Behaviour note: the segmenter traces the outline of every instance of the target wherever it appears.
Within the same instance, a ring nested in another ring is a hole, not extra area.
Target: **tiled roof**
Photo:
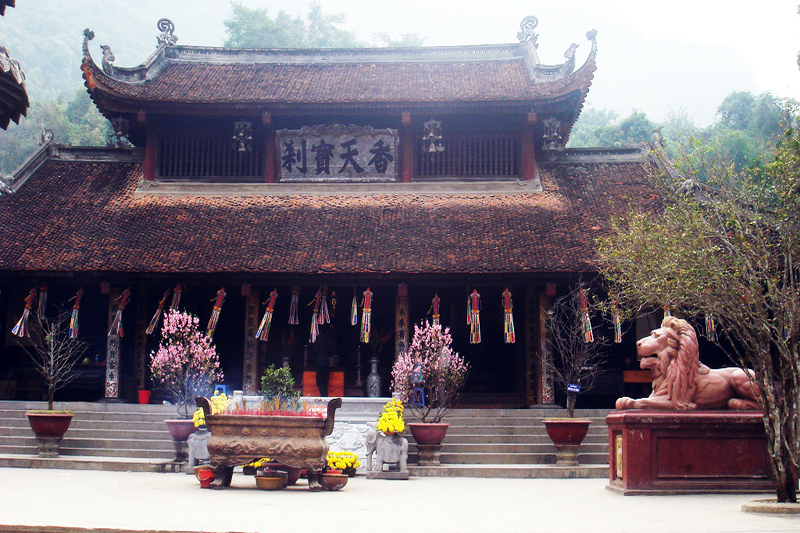
[[[96,272],[107,271],[154,273],[172,272],[301,273],[514,273],[590,271],[595,239],[601,232],[611,214],[631,202],[644,205],[654,201],[640,163],[543,164],[540,170],[543,193],[472,195],[432,195],[410,194],[381,195],[169,196],[135,193],[143,172],[140,163],[68,161],[50,158],[12,195],[0,197],[0,271]]]

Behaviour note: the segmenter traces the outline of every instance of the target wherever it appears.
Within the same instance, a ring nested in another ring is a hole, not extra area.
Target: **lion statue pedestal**
[[[700,363],[696,333],[687,321],[667,316],[658,329],[636,343],[641,368],[652,371],[653,391],[649,397],[640,399],[624,397],[616,401],[617,411],[608,415],[610,460],[608,488],[627,495],[648,494],[731,493],[768,491],[773,490],[758,387],[752,378],[752,371],[735,368],[712,369]]]

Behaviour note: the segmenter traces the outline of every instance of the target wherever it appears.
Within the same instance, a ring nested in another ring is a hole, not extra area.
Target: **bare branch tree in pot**
[[[566,394],[566,404],[567,418],[549,418],[544,420],[545,426],[557,449],[557,465],[574,466],[578,465],[577,456],[579,446],[586,434],[591,421],[587,419],[574,419],[574,412],[578,395],[591,389],[600,370],[600,364],[604,358],[603,348],[608,344],[605,338],[595,335],[591,325],[596,309],[592,306],[588,296],[588,290],[582,282],[578,282],[571,289],[569,293],[558,299],[548,311],[547,316],[549,356],[545,360],[544,368],[553,376],[555,382]]]

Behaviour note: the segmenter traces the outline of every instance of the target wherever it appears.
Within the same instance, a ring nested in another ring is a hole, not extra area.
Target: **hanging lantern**
[[[290,307],[288,323],[291,325],[295,325],[299,324],[298,313],[299,302],[300,286],[293,286],[290,301]]]
[[[612,317],[612,321],[614,329],[614,343],[622,343],[622,338],[621,319],[617,299],[614,299],[613,304]]]
[[[183,288],[181,284],[177,284],[174,289],[173,294],[171,305],[171,309],[177,310],[180,303],[181,296]]]
[[[361,335],[360,339],[362,343],[368,343],[370,338],[371,326],[371,311],[373,294],[368,287],[363,293],[362,314],[362,320]]]
[[[78,318],[80,305],[83,293],[83,289],[80,287],[74,298],[75,300],[72,311],[70,319],[68,334],[69,338],[77,338],[79,330],[79,322]]]
[[[480,295],[476,290],[474,290],[468,298],[468,302],[467,323],[470,327],[470,344],[479,344],[481,341],[480,318]]]
[[[322,286],[322,293],[320,303],[319,313],[317,319],[319,325],[330,323],[330,316],[328,307],[327,298],[328,286]]]
[[[25,307],[21,318],[12,329],[13,334],[19,337],[30,337],[27,325],[31,309],[36,298],[36,288],[32,288],[29,292],[29,294],[25,299]]]
[[[319,327],[320,323],[318,320],[319,318],[320,308],[322,297],[322,292],[320,287],[317,292],[314,300],[312,303],[314,304],[314,308],[311,321],[311,326],[309,340],[310,343],[315,343],[319,333]]]
[[[275,303],[278,295],[276,287],[270,294],[267,302],[266,303],[266,310],[258,329],[256,333],[256,339],[266,342],[268,340],[271,323],[273,316]]]
[[[150,335],[154,332],[157,327],[163,313],[163,310],[166,304],[166,301],[170,293],[169,287],[165,292],[161,300],[159,301],[157,309],[148,326],[146,330],[146,334]]]
[[[358,321],[358,309],[356,292],[356,288],[354,286],[353,291],[353,297],[351,306],[350,321],[351,325],[353,326],[357,325]]]
[[[588,310],[588,306],[584,290],[581,287],[579,293],[580,301],[581,315],[583,334],[585,343],[590,343],[594,341],[594,337],[590,318]]]
[[[213,335],[217,326],[222,307],[226,294],[224,287],[222,287],[217,293],[217,295],[210,319],[207,328],[207,334],[210,339]]]
[[[502,300],[504,312],[504,343],[515,343],[515,332],[513,318],[513,308],[512,295],[507,286],[502,294]]]
[[[432,321],[433,325],[440,325],[440,298],[438,297],[438,293],[434,293],[436,294],[432,300],[431,308],[428,312],[432,314]]]
[[[121,295],[120,299],[114,319],[112,320],[112,324],[107,336],[112,337],[117,335],[120,337],[124,337],[124,330],[122,324],[122,313],[130,298],[130,292],[129,288],[126,288]]]
[[[37,314],[40,320],[44,318],[46,314],[46,310],[48,291],[47,284],[41,283],[39,290],[39,296]]]
[[[713,313],[705,314],[705,321],[707,337],[708,340],[713,342],[717,340],[716,328],[715,323],[715,319]]]

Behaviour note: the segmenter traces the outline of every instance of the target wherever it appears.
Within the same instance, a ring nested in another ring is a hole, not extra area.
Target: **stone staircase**
[[[410,434],[409,472],[413,476],[468,477],[588,477],[603,478],[608,475],[608,449],[604,410],[576,411],[576,416],[591,418],[593,422],[580,449],[579,467],[555,466],[555,449],[546,434],[542,421],[545,417],[565,416],[562,409],[461,409],[453,411],[445,420],[451,424],[440,455],[441,466],[416,466],[416,447]],[[46,408],[44,402],[22,402],[0,401],[0,467],[64,468],[127,471],[163,471],[170,468],[175,448],[163,420],[176,417],[173,406],[112,403],[56,403],[55,409],[69,409],[76,412],[70,428],[61,442],[60,457],[53,459],[38,458],[37,444],[24,414],[27,410]]]
[[[566,467],[556,466],[556,450],[547,435],[542,421],[546,417],[560,417],[566,415],[564,410],[556,409],[535,408],[531,409],[461,409],[453,411],[445,421],[451,424],[442,447],[440,458],[441,466],[416,466],[416,448],[411,437],[409,465],[410,474],[414,476],[467,477],[507,477],[522,478],[545,477],[581,477],[603,478],[608,476],[608,434],[605,420],[608,410],[577,410],[574,416],[593,420],[588,433],[580,448],[579,467]]]

